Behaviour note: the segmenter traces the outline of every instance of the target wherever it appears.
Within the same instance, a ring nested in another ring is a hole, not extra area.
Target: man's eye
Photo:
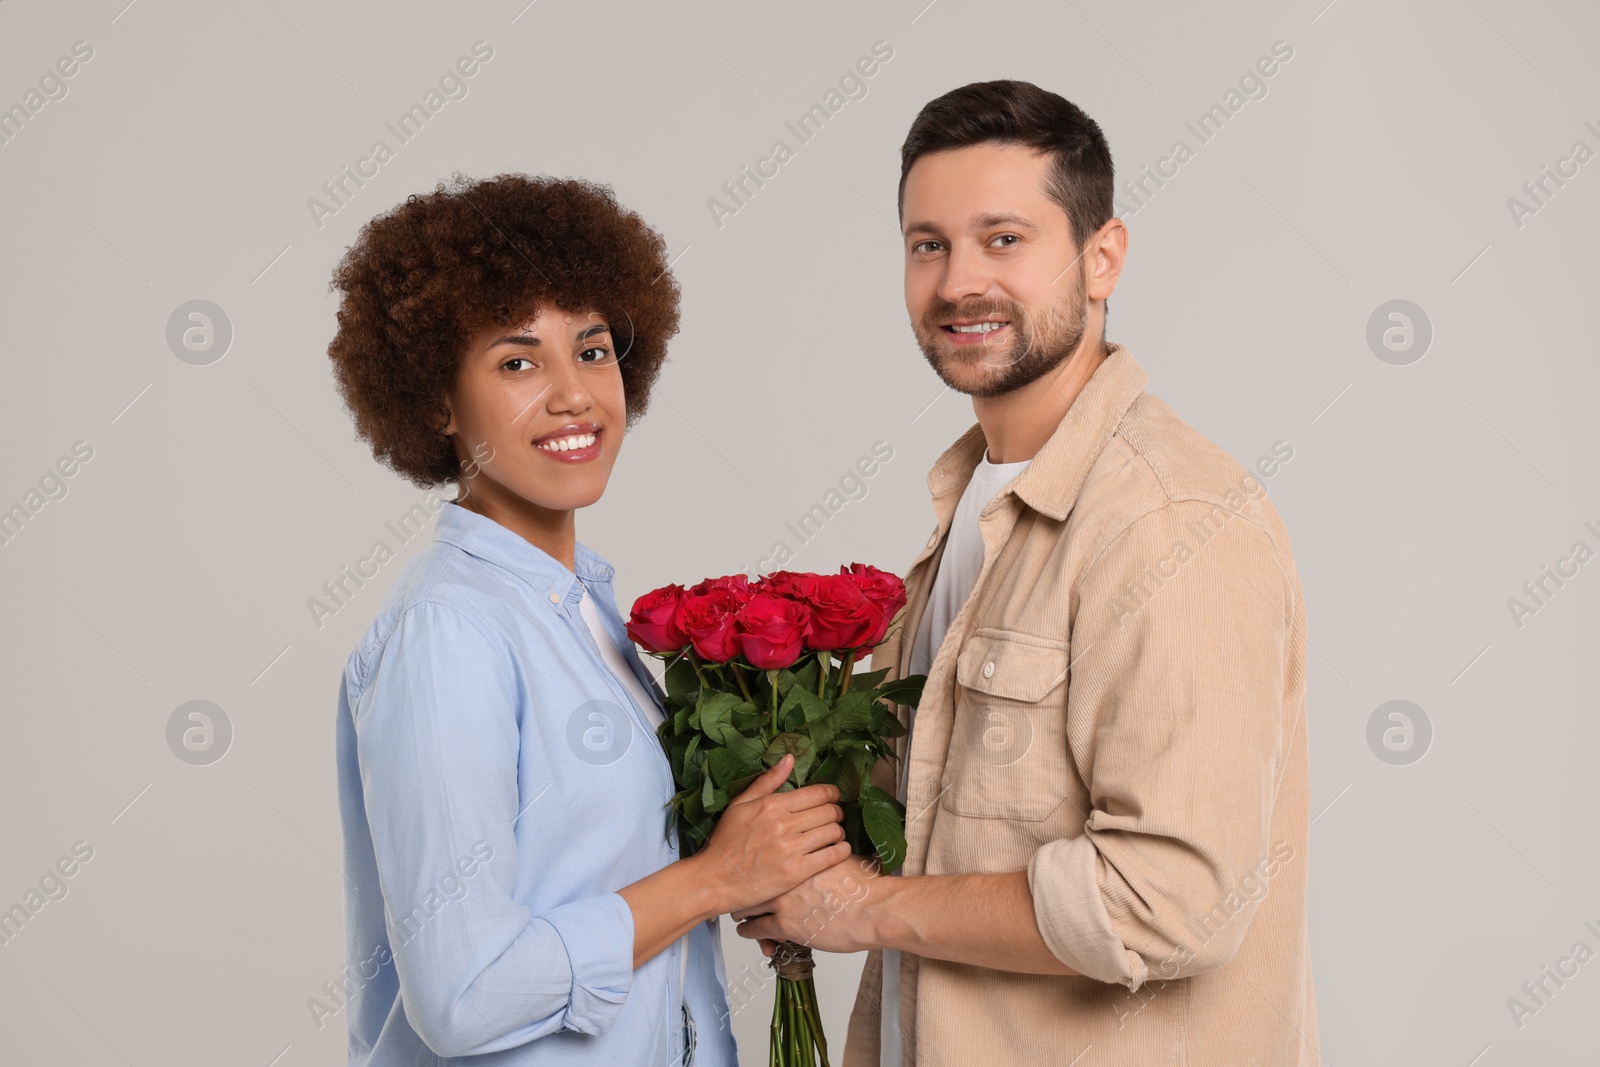
[[[927,241],[919,242],[913,246],[913,251],[919,253],[933,253],[940,242],[933,240]]]
[[[1017,235],[1011,234],[1004,234],[994,238],[997,242],[1001,241],[1008,242],[1007,247],[1011,243],[1019,241],[1020,239]]]

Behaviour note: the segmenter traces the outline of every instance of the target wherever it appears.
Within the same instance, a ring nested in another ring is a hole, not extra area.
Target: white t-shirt
[[[580,612],[594,637],[602,657],[606,664],[632,696],[653,727],[660,725],[664,716],[654,697],[639,679],[629,665],[605,628],[586,586],[580,581],[583,592],[579,606]]]
[[[580,580],[581,595],[579,610],[594,638],[604,662],[628,691],[653,728],[659,726],[665,718],[654,697],[638,678],[607,631],[585,584]],[[689,933],[681,937],[682,949],[680,956],[680,990],[686,988],[686,975],[689,941]],[[713,940],[718,937],[719,931],[713,919]],[[686,1029],[686,1046],[693,1040]],[[687,1025],[688,1013],[686,1005],[682,1009]]]
[[[910,674],[927,674],[949,627],[970,594],[983,563],[984,547],[978,519],[983,509],[1031,460],[995,464],[988,461],[986,449],[956,507],[927,605],[921,615],[912,648]],[[900,1025],[899,950],[883,950],[882,1014],[880,1034],[882,1067],[900,1067],[902,1060]],[[906,777],[909,761],[908,757],[901,762],[899,796],[906,796]],[[911,737],[908,732],[905,750],[909,757]]]

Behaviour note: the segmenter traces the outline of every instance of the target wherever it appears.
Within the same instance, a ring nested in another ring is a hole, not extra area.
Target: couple
[[[676,791],[659,743],[660,695],[628,639],[614,601],[613,567],[575,537],[574,512],[600,500],[628,427],[644,410],[678,320],[678,294],[659,235],[591,183],[506,176],[415,197],[369,223],[338,268],[339,330],[329,349],[341,392],[376,457],[420,486],[457,485],[438,515],[435,540],[409,564],[347,663],[339,695],[337,755],[345,866],[349,1063],[377,1067],[442,1063],[732,1066],[737,1063],[716,917],[729,912],[745,937],[868,954],[842,1057],[845,1067],[1058,1064],[1312,1065],[1319,1060],[1305,911],[1308,825],[1304,607],[1287,535],[1260,481],[1143,389],[1148,377],[1124,347],[1104,343],[1105,306],[1126,258],[1126,228],[1112,214],[1112,161],[1100,127],[1072,103],[1025,82],[969,84],[925,105],[903,143],[899,201],[909,323],[931,367],[947,386],[971,397],[977,422],[939,458],[928,479],[937,524],[907,573],[908,604],[876,665],[930,676],[894,762],[873,777],[907,804],[908,859],[894,878],[849,853],[832,784],[786,789],[788,756],[731,805],[706,849],[685,858],[664,830],[663,801]],[[672,516],[642,514],[648,528],[670,528]]]

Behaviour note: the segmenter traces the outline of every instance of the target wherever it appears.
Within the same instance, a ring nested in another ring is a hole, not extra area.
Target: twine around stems
[[[777,946],[769,960],[769,966],[775,970],[779,978],[794,981],[800,981],[810,978],[814,970],[813,954],[810,948],[791,941],[784,941]]]

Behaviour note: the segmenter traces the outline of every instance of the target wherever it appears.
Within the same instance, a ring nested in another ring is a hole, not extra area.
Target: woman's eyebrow
[[[489,345],[491,349],[503,344],[515,344],[531,346],[538,346],[542,343],[535,335],[523,334],[509,335],[495,340]]]
[[[513,344],[537,347],[541,345],[540,338],[531,334],[521,333],[502,337],[492,342],[488,347],[492,349],[503,344]],[[608,324],[595,324],[582,329],[577,333],[577,339],[581,341],[597,334],[611,332]]]

